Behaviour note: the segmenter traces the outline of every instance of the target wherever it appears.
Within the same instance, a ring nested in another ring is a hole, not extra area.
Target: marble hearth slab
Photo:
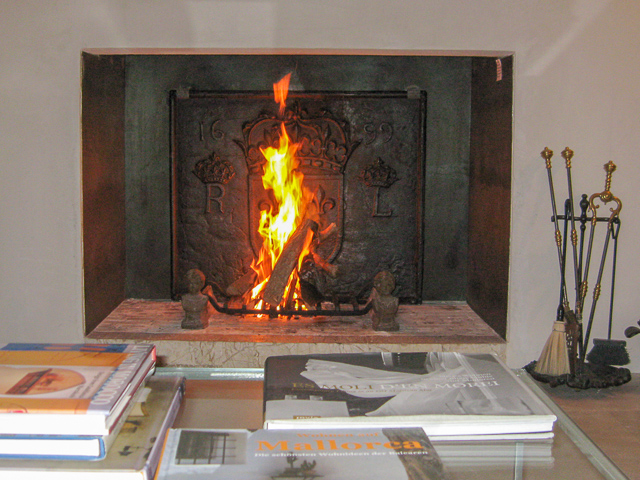
[[[87,335],[87,341],[109,342],[133,342],[154,343],[157,348],[160,366],[201,366],[227,368],[260,368],[267,357],[273,355],[316,353],[344,353],[370,351],[451,351],[496,353],[504,358],[507,343],[475,314],[466,303],[444,303],[401,306],[397,318],[401,329],[397,332],[379,332],[372,330],[369,315],[358,317],[322,317],[291,319],[261,319],[215,314],[211,316],[208,328],[201,330],[184,330],[179,326],[184,315],[179,302],[128,299],[123,302],[93,331]]]

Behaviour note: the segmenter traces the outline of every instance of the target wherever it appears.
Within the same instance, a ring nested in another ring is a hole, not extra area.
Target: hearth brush
[[[629,355],[626,349],[626,341],[622,340],[611,340],[613,313],[615,284],[616,272],[618,237],[620,226],[620,220],[616,217],[613,221],[610,234],[614,242],[613,253],[612,278],[610,298],[608,326],[608,332],[607,339],[593,339],[593,347],[586,357],[589,363],[600,365],[627,365],[630,361]]]
[[[565,256],[562,250],[562,235],[559,228],[555,195],[551,170],[551,159],[553,155],[553,151],[546,147],[540,154],[545,159],[550,193],[553,219],[555,228],[555,238],[557,249],[561,278],[560,304],[557,310],[558,314],[551,333],[534,368],[536,372],[540,374],[557,376],[571,373],[565,328],[565,324],[563,320],[565,309],[568,309],[568,303],[564,271],[565,271]]]
[[[596,199],[606,204],[613,201],[617,206],[610,209],[611,214],[607,222],[607,229],[598,273],[593,293],[591,308],[584,339],[584,347],[588,344],[596,307],[601,291],[601,283],[610,240],[612,237],[614,241],[611,294],[610,299],[608,339],[594,339],[594,346],[587,356],[587,360],[591,363],[601,365],[624,365],[629,363],[629,356],[626,350],[626,341],[611,340],[611,333],[613,314],[613,303],[615,287],[615,278],[617,259],[617,243],[620,226],[619,213],[622,207],[621,201],[611,193],[611,183],[612,173],[616,170],[616,166],[610,160],[604,167],[606,172],[605,191],[594,194],[588,199],[592,216],[589,242],[587,254],[587,265],[584,280],[585,286],[588,273],[588,265],[590,261],[593,239],[593,235],[597,221],[597,210],[599,206],[595,204]]]

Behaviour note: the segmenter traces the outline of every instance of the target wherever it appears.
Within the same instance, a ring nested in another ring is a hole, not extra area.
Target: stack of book
[[[470,470],[470,478],[478,467],[525,461],[545,466],[552,464],[554,414],[525,383],[495,355],[448,353],[383,353],[296,355],[269,357],[265,364],[264,391],[264,429],[255,431],[206,429],[170,429],[156,480],[211,479],[295,479],[338,478],[345,480],[384,477],[409,480],[445,480],[449,478],[448,466]]]
[[[553,427],[557,417],[524,382],[494,354],[466,354],[451,352],[414,353],[377,353],[298,355],[268,357],[265,366],[264,397],[265,429],[315,428],[319,429],[353,427],[381,428],[388,427],[420,427],[426,432],[443,459],[473,463],[474,459],[478,460],[512,458],[515,451],[537,462],[552,461]]]
[[[29,479],[113,478],[115,473],[129,474],[130,478],[150,478],[150,471],[157,465],[161,448],[155,441],[173,422],[183,394],[185,380],[181,377],[153,378],[156,359],[155,346],[140,344],[16,344],[0,346],[0,474],[12,473],[8,478]],[[155,465],[148,461],[155,445]]]

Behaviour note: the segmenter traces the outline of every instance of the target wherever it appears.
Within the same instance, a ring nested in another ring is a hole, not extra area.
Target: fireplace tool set
[[[625,341],[612,339],[612,328],[618,243],[621,222],[619,216],[623,204],[611,191],[612,175],[617,166],[611,161],[604,165],[606,176],[604,191],[589,196],[583,194],[579,202],[579,213],[575,211],[571,171],[571,163],[574,153],[568,146],[560,153],[565,161],[568,192],[562,215],[557,210],[551,163],[553,151],[546,147],[541,153],[546,165],[551,201],[552,217],[560,274],[560,295],[558,308],[552,331],[537,361],[532,362],[524,368],[536,379],[554,385],[564,384],[579,389],[610,387],[628,382],[631,377],[628,369],[619,366],[630,363]],[[608,310],[608,333],[606,339],[594,338],[592,349],[587,353],[593,324],[605,274],[605,264],[611,251],[610,292]],[[590,270],[592,261],[599,255],[600,259],[589,307],[587,309]],[[567,273],[568,263],[573,265],[572,275],[575,288],[574,308],[570,306]],[[598,216],[599,208],[605,205],[610,205],[608,216]],[[602,241],[602,251],[594,245],[596,237]],[[572,262],[567,262],[569,254]]]

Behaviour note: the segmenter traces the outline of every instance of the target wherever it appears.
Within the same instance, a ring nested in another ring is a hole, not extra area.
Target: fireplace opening
[[[262,241],[258,235],[261,212],[274,209],[274,197],[261,185],[265,159],[259,150],[276,145],[282,131],[299,147],[297,170],[301,173],[314,210],[314,232],[318,232],[312,254],[315,292],[338,308],[350,303],[356,311],[367,301],[376,272],[391,271],[397,282],[395,293],[405,305],[465,305],[500,336],[505,338],[509,242],[512,90],[512,56],[508,54],[457,55],[231,54],[138,54],[83,52],[83,192],[84,196],[85,334],[90,334],[121,305],[135,299],[174,303],[186,289],[186,271],[201,269],[226,301],[225,291],[252,272],[251,264],[258,256]],[[268,88],[287,72],[291,73],[288,99],[282,112]],[[341,272],[331,276],[321,265]]]
[[[188,270],[199,268],[216,288],[217,294],[242,305],[225,311],[260,312],[267,306],[304,315],[306,309],[319,311],[321,302],[337,304],[366,304],[375,274],[387,270],[395,277],[395,293],[403,303],[420,303],[422,278],[422,202],[426,101],[425,92],[293,92],[287,95],[288,105],[278,106],[268,93],[198,92],[171,93],[174,191],[172,295],[177,299],[186,289],[184,283]]]

